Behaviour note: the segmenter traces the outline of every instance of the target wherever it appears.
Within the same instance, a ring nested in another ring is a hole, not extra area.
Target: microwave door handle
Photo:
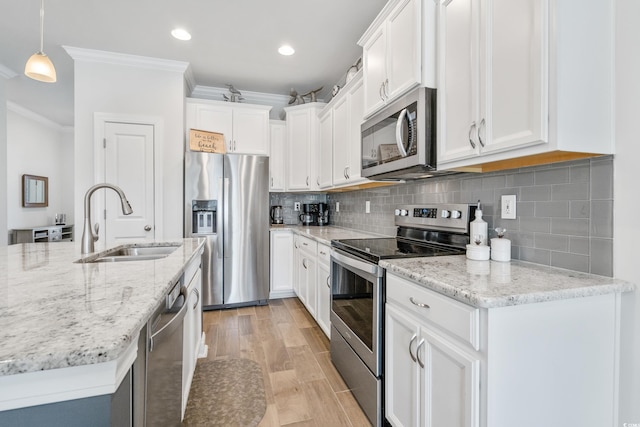
[[[406,108],[400,112],[396,124],[396,143],[401,157],[407,157],[407,152],[404,145],[402,127],[404,120],[406,120],[408,112]]]

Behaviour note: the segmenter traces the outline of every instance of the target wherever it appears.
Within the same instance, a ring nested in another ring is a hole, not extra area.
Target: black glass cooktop
[[[365,239],[344,239],[332,241],[332,246],[352,254],[376,263],[381,259],[438,256],[464,253],[464,249],[424,242],[418,242],[411,240],[399,238],[369,238]]]

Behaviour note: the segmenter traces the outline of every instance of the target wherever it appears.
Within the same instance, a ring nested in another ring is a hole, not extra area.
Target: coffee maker
[[[299,218],[303,225],[307,226],[314,225],[318,225],[317,219],[318,217],[318,204],[302,204],[302,214],[299,215]]]
[[[327,203],[318,203],[318,208],[317,223],[319,226],[328,225],[329,223],[329,208]]]

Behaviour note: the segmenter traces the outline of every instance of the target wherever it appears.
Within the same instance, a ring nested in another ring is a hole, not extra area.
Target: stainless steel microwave
[[[361,160],[362,176],[376,180],[420,179],[431,176],[437,172],[436,165],[436,89],[419,87],[392,103],[363,123],[361,129],[362,158]]]

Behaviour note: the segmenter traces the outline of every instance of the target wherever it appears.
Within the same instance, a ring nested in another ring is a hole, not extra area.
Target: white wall
[[[7,145],[6,104],[6,79],[0,72],[0,247],[7,245],[8,241],[7,212]]]
[[[156,135],[156,146],[161,152],[162,187],[163,201],[162,212],[163,222],[156,225],[157,233],[166,238],[183,237],[182,221],[184,114],[184,70],[187,64],[175,62],[176,67],[156,68],[137,63],[133,56],[107,53],[107,59],[102,58],[100,51],[94,55],[85,49],[66,48],[74,60],[75,86],[74,90],[75,122],[75,179],[74,183],[75,213],[79,223],[83,215],[83,198],[87,189],[97,182],[94,173],[94,113],[155,117],[162,121],[163,135]],[[180,72],[180,63],[185,65]]]
[[[72,151],[73,141],[69,138],[70,133],[58,125],[10,102],[7,113],[7,198],[7,227],[11,229],[54,224],[55,213],[64,213],[68,214],[67,223],[73,224],[73,200],[69,193],[72,193],[73,169],[72,157],[68,157]],[[22,208],[22,174],[44,176],[48,178],[48,207],[38,208]]]
[[[640,156],[640,135],[638,129],[638,117],[640,113],[640,50],[637,45],[640,38],[640,28],[637,23],[637,19],[640,15],[640,2],[636,0],[616,0],[616,107],[616,152],[614,164],[614,273],[616,277],[634,282],[638,289],[635,293],[623,295],[623,316],[621,324],[621,357],[620,410],[619,425],[631,424],[640,426],[640,270],[639,266],[640,222],[639,218],[640,206],[640,192],[638,192],[638,168]]]

